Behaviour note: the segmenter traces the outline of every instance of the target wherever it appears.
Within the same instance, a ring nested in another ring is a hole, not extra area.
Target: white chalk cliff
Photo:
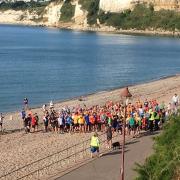
[[[126,9],[131,9],[133,6],[132,1],[134,0],[100,0],[100,4],[99,6],[101,10],[108,12],[120,12]]]
[[[174,10],[180,10],[180,0],[100,0],[100,9],[107,12],[119,12],[123,11],[127,9],[131,9],[133,8],[135,4],[142,3],[150,4],[151,2],[154,6],[155,10],[165,9]]]
[[[18,23],[34,25],[34,24],[38,25],[57,26],[61,26],[62,21],[61,23],[59,20],[61,15],[60,10],[63,4],[63,1],[58,1],[56,2],[54,1],[47,6],[44,11],[43,14],[39,15],[35,12],[23,11],[8,10],[6,11],[0,12],[0,23]],[[100,0],[99,8],[104,11],[107,12],[121,12],[127,9],[133,9],[134,5],[138,3],[144,3],[148,4],[152,3],[154,6],[155,10],[165,9],[176,10],[180,10],[180,0]],[[71,23],[74,28],[76,26],[81,27],[87,27],[87,11],[83,10],[80,4],[79,5],[79,0],[73,0],[72,3],[75,7],[75,13]]]

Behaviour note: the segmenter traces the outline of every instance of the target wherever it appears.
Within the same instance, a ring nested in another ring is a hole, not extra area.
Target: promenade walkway
[[[120,178],[120,168],[121,160],[120,158],[121,150],[116,150],[109,153],[105,154],[100,158],[93,160],[89,163],[74,170],[68,173],[61,177],[56,176],[58,177],[52,179],[61,180],[76,180],[74,179],[83,180],[119,180]],[[133,139],[128,142],[127,142],[126,146],[125,161],[125,180],[133,180],[137,173],[133,171],[134,165],[135,162],[142,163],[146,160],[144,159],[149,156],[153,151],[152,146],[153,148],[153,142],[152,137],[157,136],[155,135],[146,135],[139,138]]]

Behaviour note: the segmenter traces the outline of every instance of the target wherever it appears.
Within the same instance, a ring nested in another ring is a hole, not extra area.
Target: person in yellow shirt
[[[83,114],[81,113],[78,117],[79,130],[80,134],[82,132],[84,132],[84,126],[85,120]]]
[[[73,115],[74,129],[75,132],[79,130],[79,126],[78,121],[79,118],[78,113],[76,113]]]
[[[90,143],[91,153],[91,158],[93,158],[93,153],[97,152],[98,157],[99,155],[99,150],[100,142],[98,137],[98,133],[96,131],[93,136],[92,135]]]

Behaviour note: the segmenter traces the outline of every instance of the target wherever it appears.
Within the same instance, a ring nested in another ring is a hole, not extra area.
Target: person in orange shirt
[[[31,115],[31,124],[32,132],[35,132],[36,120],[35,115]]]
[[[132,108],[131,104],[128,104],[127,109],[127,113],[129,116],[132,112]]]
[[[94,131],[95,129],[95,119],[93,113],[91,113],[89,117],[89,120],[91,124],[91,130]]]

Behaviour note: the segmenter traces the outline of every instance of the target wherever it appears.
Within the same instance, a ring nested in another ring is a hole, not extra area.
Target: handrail
[[[17,179],[20,180],[33,174],[35,174],[35,173],[40,171],[53,165],[58,163],[59,162],[60,162],[73,156],[84,151],[88,150],[90,146],[89,147],[84,149],[85,150],[81,150],[75,153],[71,154],[71,155],[59,160],[48,165],[34,171],[30,173],[19,178]],[[114,138],[118,136],[117,134],[116,136],[112,137]],[[107,141],[105,140],[101,142],[103,142],[103,143]],[[103,135],[102,133],[101,135]]]
[[[0,175],[0,179],[5,177],[22,169],[32,165],[33,164],[34,164],[48,158],[58,154],[62,152],[72,148],[76,146],[80,145],[90,140],[88,139],[90,138],[87,139],[83,141],[78,143],[66,148],[61,150],[57,152],[52,154],[45,157],[32,162],[17,169],[7,173],[1,176]],[[102,133],[102,134],[99,135],[102,136],[106,133]]]

